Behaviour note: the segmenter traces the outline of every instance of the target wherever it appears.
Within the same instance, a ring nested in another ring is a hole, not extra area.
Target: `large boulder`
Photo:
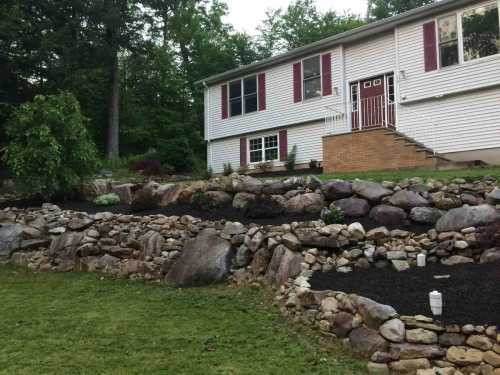
[[[384,305],[376,302],[368,298],[363,297],[359,296],[353,296],[353,300],[357,306],[360,314],[362,316],[368,327],[375,329],[378,329],[382,324],[391,319],[397,317],[397,313],[394,308],[388,305]]]
[[[124,204],[131,204],[133,199],[133,194],[132,189],[133,191],[134,184],[130,183],[127,183],[123,184],[117,185],[112,188],[112,193],[116,194],[120,199],[120,202]]]
[[[414,207],[410,213],[410,219],[418,223],[425,224],[434,224],[446,213],[440,209],[429,207]]]
[[[442,191],[440,191],[430,195],[431,202],[433,203],[435,207],[443,210],[447,210],[460,207],[462,204],[460,197],[449,195]]]
[[[379,183],[374,182],[370,181],[355,181],[352,186],[353,191],[360,196],[374,202],[380,201],[383,197],[391,195],[393,192],[383,186]]]
[[[307,193],[298,195],[288,200],[286,206],[287,211],[291,213],[319,213],[325,206],[325,202],[322,195],[317,193]]]
[[[166,207],[171,204],[177,203],[180,194],[183,189],[183,186],[179,184],[163,184],[156,190],[155,195],[160,196],[160,207]]]
[[[370,329],[365,327],[360,327],[355,329],[350,333],[349,338],[350,344],[353,352],[366,358],[370,357],[376,352],[386,352],[389,346],[387,341],[375,330]]]
[[[232,200],[233,199],[231,195],[226,192],[222,191],[208,191],[204,193],[203,194],[205,203],[211,208],[215,208],[230,204],[231,204]]]
[[[351,197],[353,198],[347,198],[338,200],[332,203],[334,207],[341,210],[346,217],[355,218],[366,216],[370,210],[370,206],[367,200],[361,198],[357,198]]]
[[[251,204],[255,201],[256,197],[256,195],[251,193],[241,192],[238,193],[234,195],[232,206],[233,204],[233,208],[244,210],[247,210]]]
[[[486,205],[474,206],[465,206],[448,211],[444,216],[439,219],[436,225],[436,229],[441,232],[456,231],[469,227],[492,223],[500,218],[499,212],[493,206],[485,204]]]
[[[19,248],[21,245],[22,240],[23,226],[18,224],[0,224],[0,257],[6,257],[10,256],[12,252]]]
[[[412,191],[406,190],[400,190],[393,195],[389,198],[389,202],[393,205],[404,209],[409,210],[415,207],[424,207],[429,206],[430,203],[424,198],[420,195]]]
[[[373,208],[370,212],[370,218],[379,224],[387,226],[392,226],[404,223],[407,219],[407,215],[405,211],[401,208],[387,205],[380,205]]]
[[[233,178],[231,187],[234,192],[246,192],[256,194],[260,194],[263,187],[263,183],[259,179],[248,176],[238,175],[237,177]]]
[[[151,182],[136,190],[133,194],[131,205],[132,211],[137,212],[141,211],[146,210],[154,209],[158,207],[160,202],[160,197],[157,196],[155,192],[158,184]]]
[[[265,282],[269,285],[277,287],[282,285],[290,278],[296,277],[301,272],[301,263],[303,262],[303,258],[300,253],[296,253],[282,245],[280,245],[275,248],[265,276]]]
[[[229,275],[232,259],[234,255],[229,241],[223,239],[218,236],[215,229],[208,228],[201,231],[196,238],[192,239],[186,241],[181,255],[172,266],[165,279],[167,284],[176,287],[185,287],[209,285],[223,281]]]
[[[332,201],[347,198],[353,195],[352,184],[351,182],[340,180],[333,180],[324,183],[321,189],[327,200]]]

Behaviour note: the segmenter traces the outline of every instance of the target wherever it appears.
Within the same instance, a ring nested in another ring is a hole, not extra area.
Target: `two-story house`
[[[249,65],[210,77],[201,82],[205,88],[205,138],[207,142],[208,164],[216,173],[222,172],[224,163],[253,168],[266,161],[280,167],[293,146],[297,145],[297,164],[307,165],[312,159],[322,162],[326,172],[435,166],[440,160],[464,161],[479,160],[492,164],[500,164],[500,0],[444,0],[388,19],[373,23]]]

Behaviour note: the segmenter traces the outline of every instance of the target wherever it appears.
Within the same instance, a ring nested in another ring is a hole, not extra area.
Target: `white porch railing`
[[[433,139],[432,132],[436,127],[436,122],[430,118],[406,107],[400,103],[391,101],[384,95],[377,96],[363,99],[355,103],[350,102],[342,103],[337,106],[329,106],[325,107],[327,111],[325,118],[325,126],[327,135],[338,134],[343,134],[360,130],[378,128],[388,128],[396,130],[426,148],[433,149]],[[417,118],[422,125],[414,127],[398,126],[397,121],[400,117],[409,118]]]

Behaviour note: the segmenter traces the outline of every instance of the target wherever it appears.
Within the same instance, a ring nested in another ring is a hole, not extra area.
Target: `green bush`
[[[325,224],[329,225],[334,224],[340,224],[344,223],[345,219],[342,210],[339,209],[332,205],[330,209],[325,209],[322,213],[322,218],[325,223]]]
[[[224,169],[223,174],[224,176],[228,176],[232,174],[234,171],[232,167],[231,163],[227,162],[229,163],[224,163],[223,168]]]
[[[7,122],[6,131],[8,141],[4,157],[7,166],[12,172],[20,188],[29,194],[40,194],[45,198],[49,198],[57,193],[65,194],[78,185],[97,170],[98,164],[96,148],[89,136],[85,126],[87,119],[81,114],[79,103],[71,93],[62,93],[58,95],[42,96],[36,96],[33,102],[23,104],[14,111]]]
[[[295,169],[296,163],[297,149],[297,145],[294,145],[292,148],[291,152],[287,154],[285,164],[286,170],[289,172],[293,172]]]
[[[117,194],[111,193],[110,194],[106,194],[98,196],[94,201],[95,204],[101,206],[109,206],[116,205],[120,203],[120,198]]]
[[[163,165],[171,167],[177,172],[193,171],[195,162],[192,148],[187,138],[182,137],[179,138],[163,141],[158,147],[159,162]]]

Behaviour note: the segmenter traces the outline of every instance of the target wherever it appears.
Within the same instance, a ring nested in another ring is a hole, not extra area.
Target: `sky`
[[[232,23],[237,31],[245,31],[250,34],[256,34],[255,29],[265,17],[265,14],[268,9],[286,8],[293,0],[225,0],[229,8],[229,14],[225,21]],[[366,13],[366,0],[316,0],[316,4],[318,9],[323,12],[332,9],[339,13],[347,12],[363,15]]]

